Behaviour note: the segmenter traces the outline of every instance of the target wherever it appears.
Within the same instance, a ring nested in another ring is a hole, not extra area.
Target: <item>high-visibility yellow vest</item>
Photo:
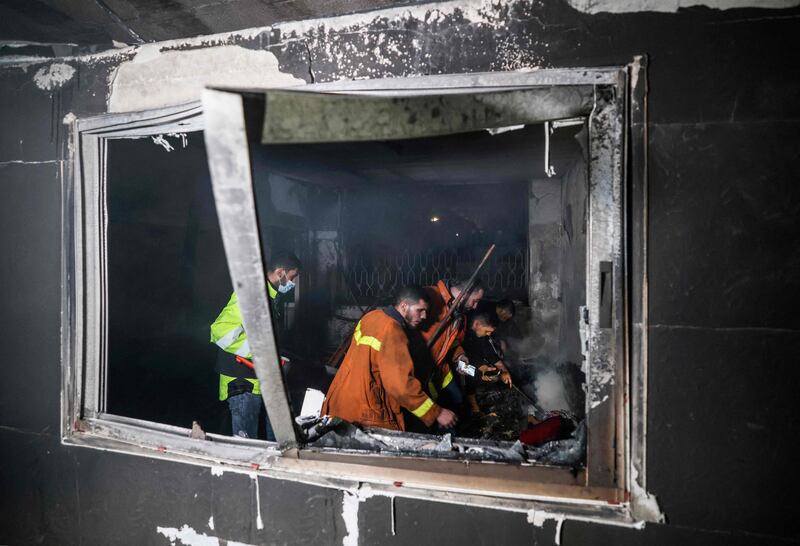
[[[252,354],[246,332],[244,330],[237,294],[234,292],[226,305],[211,326],[210,331],[211,336],[210,341],[223,350],[233,355],[237,355],[252,360]],[[237,377],[220,374],[219,399],[225,401],[228,397],[228,384]],[[260,385],[257,379],[245,378],[253,384],[253,394],[261,395]],[[277,295],[277,291],[268,281],[267,286],[270,300],[274,300]]]

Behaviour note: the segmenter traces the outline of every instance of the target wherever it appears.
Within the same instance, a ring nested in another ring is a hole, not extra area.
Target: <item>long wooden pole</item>
[[[492,244],[487,251],[483,258],[454,301],[448,312],[440,323],[427,343],[429,349],[452,319],[454,313],[459,307],[470,292],[480,271],[494,251],[496,245]]]

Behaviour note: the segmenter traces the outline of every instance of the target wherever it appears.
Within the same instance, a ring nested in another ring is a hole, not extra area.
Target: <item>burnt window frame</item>
[[[208,434],[208,442],[189,437],[189,429],[105,414],[104,379],[106,360],[105,179],[107,140],[213,129],[213,145],[205,133],[215,195],[220,187],[220,166],[229,171],[224,177],[247,182],[251,177],[242,96],[247,91],[212,89],[204,92],[204,104],[195,103],[140,113],[110,114],[72,120],[70,150],[72,158],[63,189],[62,443],[249,471],[331,486],[331,480],[370,485],[394,495],[549,512],[575,518],[634,525],[663,518],[645,487],[646,403],[646,63],[641,57],[622,67],[429,76],[307,85],[302,91],[405,96],[519,88],[593,86],[595,103],[588,120],[613,128],[598,135],[590,130],[590,187],[602,177],[611,182],[617,205],[607,247],[588,246],[608,259],[588,259],[587,306],[593,324],[600,323],[600,262],[611,261],[611,328],[592,328],[587,367],[587,420],[590,432],[585,484],[576,485],[567,468],[464,464],[463,461],[330,453],[303,447],[297,438],[279,367],[256,357],[257,374],[263,383],[277,387],[265,398],[279,444]],[[252,297],[252,305],[242,305],[244,319],[268,335],[253,336],[255,354],[277,354],[265,298]],[[236,289],[247,290],[264,284],[260,252],[243,260],[226,253]],[[254,201],[247,197],[247,184],[228,188],[246,198],[251,214],[239,215],[238,238],[247,233],[250,244],[259,246]],[[605,214],[594,214],[594,220],[609,219]],[[464,478],[454,488],[453,477]],[[231,167],[241,169],[229,178]]]

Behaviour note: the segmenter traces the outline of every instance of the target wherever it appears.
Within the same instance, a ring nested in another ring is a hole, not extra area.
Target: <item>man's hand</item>
[[[469,359],[464,355],[460,355],[456,361],[456,372],[460,375],[465,376],[472,375],[467,372],[466,367],[470,366]]]
[[[500,370],[500,380],[510,388],[512,387],[512,379],[510,373],[505,365],[502,361],[498,361],[494,366]]]
[[[483,365],[479,367],[481,374],[481,380],[485,382],[493,382],[497,380],[499,371],[496,367],[487,365]]]
[[[446,429],[453,428],[456,424],[458,420],[454,412],[445,408],[442,408],[440,413],[436,420],[441,427]]]

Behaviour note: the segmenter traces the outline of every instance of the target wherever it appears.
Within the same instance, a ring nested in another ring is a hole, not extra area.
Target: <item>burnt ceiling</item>
[[[455,185],[523,182],[538,178],[545,178],[544,159],[544,133],[542,124],[534,124],[524,128],[493,135],[485,130],[437,137],[375,142],[278,145],[257,145],[251,155],[259,168],[297,180],[314,184],[344,188],[362,187],[379,183],[383,185]],[[582,154],[578,133],[582,125],[557,129],[550,138],[550,163],[559,177],[565,175]]]
[[[0,57],[20,56],[55,56],[89,52],[111,48],[116,42],[130,45],[225,32],[254,27],[267,26],[281,22],[334,16],[373,10],[382,8],[426,3],[418,0],[131,0],[1,0],[0,5]]]

